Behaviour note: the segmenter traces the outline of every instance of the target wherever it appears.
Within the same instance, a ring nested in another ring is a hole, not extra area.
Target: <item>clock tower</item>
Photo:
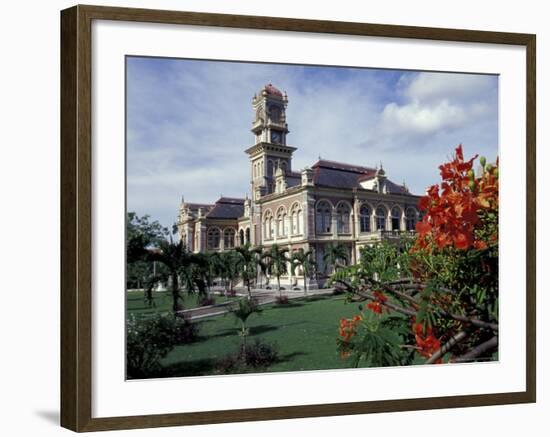
[[[255,139],[255,144],[246,150],[251,162],[251,180],[253,200],[275,191],[275,172],[279,167],[287,175],[291,170],[292,153],[297,149],[287,145],[288,126],[286,122],[286,109],[288,102],[288,96],[271,84],[267,84],[253,97],[252,104],[254,112],[254,118],[251,130]]]

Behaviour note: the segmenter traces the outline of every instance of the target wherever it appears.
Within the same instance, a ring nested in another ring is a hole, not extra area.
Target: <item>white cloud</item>
[[[465,74],[452,75],[452,79],[448,74],[423,72],[411,77],[404,91],[405,95],[414,100],[426,102],[443,99],[458,101],[462,101],[479,98],[480,93],[485,93],[494,86],[494,76],[487,75]]]
[[[288,143],[298,148],[294,155],[294,171],[314,163],[319,155],[327,159],[373,166],[382,160],[389,177],[397,182],[405,181],[414,192],[419,193],[438,179],[437,165],[444,161],[458,143],[463,142],[467,154],[479,153],[494,157],[497,145],[497,102],[496,81],[494,77],[449,74],[339,69],[307,69],[303,67],[259,64],[195,62],[173,60],[161,66],[151,63],[130,65],[128,81],[128,208],[142,214],[148,213],[168,226],[174,221],[179,200],[183,194],[188,201],[210,203],[220,195],[243,197],[249,188],[249,163],[244,150],[252,144],[251,124],[253,115],[250,98],[266,83],[271,82],[289,94],[287,117],[290,131]]]
[[[467,114],[464,108],[452,105],[445,99],[433,105],[423,105],[417,101],[401,106],[393,102],[387,105],[384,109],[382,115],[382,123],[389,129],[396,129],[402,131],[417,131],[421,133],[432,133],[442,129],[462,126],[467,119]]]

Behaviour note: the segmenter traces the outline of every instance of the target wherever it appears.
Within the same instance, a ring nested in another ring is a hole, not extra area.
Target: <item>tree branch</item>
[[[455,335],[446,343],[439,349],[427,360],[425,364],[433,364],[438,360],[453,347],[468,337],[468,333],[464,331],[461,331]]]
[[[474,360],[484,353],[491,350],[495,349],[498,345],[498,337],[496,335],[489,340],[479,345],[460,357],[456,358],[453,362],[458,363],[468,362]]]
[[[449,318],[466,323],[468,323],[479,328],[490,329],[493,331],[498,332],[498,324],[488,322],[462,315],[448,312],[440,308],[437,308],[438,313],[444,317]],[[355,289],[345,281],[339,279],[335,282],[342,284],[348,292],[373,300],[377,300],[375,296],[368,291],[360,291]],[[385,302],[384,305],[389,308],[402,313],[403,314],[415,317],[417,313],[417,311],[398,306],[389,302]],[[406,298],[410,302],[419,305],[419,303],[413,298],[403,293],[397,291],[379,282],[380,288],[393,294],[399,293],[399,297]]]

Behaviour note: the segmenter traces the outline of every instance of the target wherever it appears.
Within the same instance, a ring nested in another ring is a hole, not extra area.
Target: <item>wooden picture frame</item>
[[[536,105],[535,96],[536,82],[535,75],[536,35],[481,31],[280,18],[88,6],[76,6],[61,12],[61,425],[77,432],[168,426],[358,414],[536,402],[536,396],[536,282],[536,255],[535,222],[536,211],[535,118]],[[526,182],[527,191],[526,278],[526,390],[521,392],[341,403],[214,411],[202,411],[172,414],[142,415],[123,417],[92,417],[92,276],[91,272],[92,254],[92,186],[91,125],[92,107],[91,79],[92,45],[91,27],[93,20],[104,20],[237,28],[418,39],[441,41],[485,43],[521,46],[526,48],[526,159],[527,163]]]

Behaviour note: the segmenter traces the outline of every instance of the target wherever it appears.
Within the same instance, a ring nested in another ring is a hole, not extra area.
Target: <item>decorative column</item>
[[[309,240],[310,236],[315,237],[315,232],[314,228],[315,224],[315,198],[307,191],[302,206],[302,233],[305,240]]]

